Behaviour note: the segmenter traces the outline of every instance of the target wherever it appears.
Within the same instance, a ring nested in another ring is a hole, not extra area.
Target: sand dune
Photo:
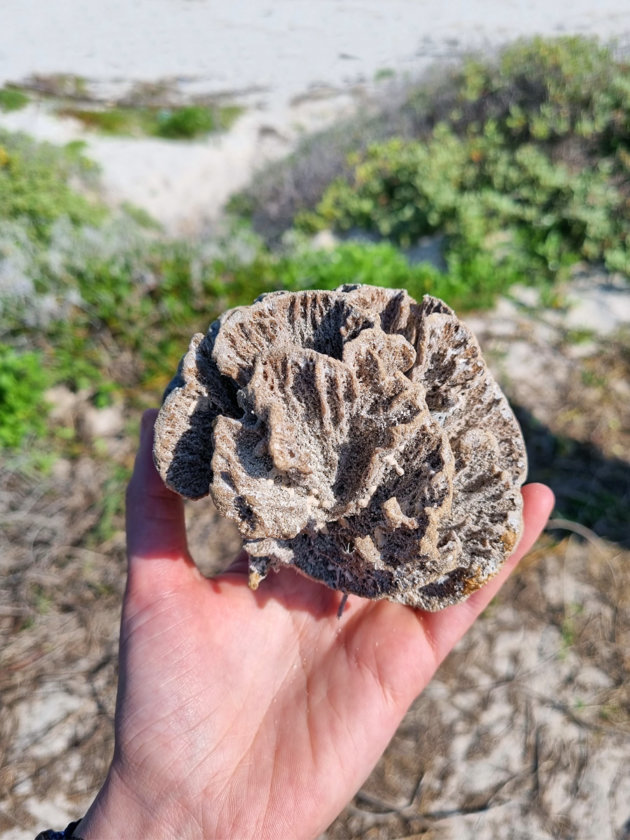
[[[105,193],[112,203],[130,202],[145,208],[171,232],[180,235],[194,234],[212,224],[228,196],[246,183],[258,165],[289,152],[300,133],[328,124],[351,106],[358,86],[370,88],[383,74],[419,75],[431,62],[455,57],[471,49],[489,50],[520,35],[578,33],[617,39],[622,47],[630,42],[630,6],[626,0],[530,0],[459,0],[447,3],[434,0],[320,0],[237,0],[225,5],[212,0],[109,0],[94,5],[75,0],[3,0],[0,10],[0,83],[21,80],[33,74],[71,73],[86,78],[102,93],[141,80],[174,79],[183,94],[208,93],[225,94],[246,104],[247,111],[227,135],[190,144],[87,136],[89,154],[102,166]],[[86,136],[77,122],[53,119],[40,104],[10,115],[0,115],[0,124],[45,139],[60,142]]]

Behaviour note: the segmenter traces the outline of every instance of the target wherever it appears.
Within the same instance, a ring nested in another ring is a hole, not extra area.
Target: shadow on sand
[[[550,486],[556,496],[555,516],[562,517],[578,523],[594,532],[598,536],[630,549],[630,463],[619,458],[607,457],[593,444],[554,434],[549,428],[542,424],[523,406],[512,405],[523,431],[529,459],[528,481],[542,482]]]

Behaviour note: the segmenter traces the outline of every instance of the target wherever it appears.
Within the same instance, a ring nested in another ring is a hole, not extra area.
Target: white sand
[[[521,35],[579,33],[618,39],[622,47],[630,43],[630,2],[623,0],[490,0],[263,0],[233,0],[229,4],[207,0],[103,0],[97,4],[74,0],[1,0],[0,5],[0,83],[22,79],[32,74],[72,73],[86,78],[103,89],[132,81],[175,78],[183,92],[247,93],[248,112],[226,136],[188,144],[154,140],[107,139],[88,134],[89,154],[101,164],[106,195],[113,203],[127,201],[143,207],[175,234],[192,234],[214,221],[228,196],[247,182],[257,165],[290,151],[301,131],[324,125],[349,108],[349,93],[359,83],[370,86],[380,71],[418,75],[434,60],[454,57],[472,48],[491,48]],[[0,116],[0,124],[58,142],[85,136],[78,123],[51,119],[43,107],[30,107],[24,111]],[[326,100],[295,105],[294,98],[323,85],[329,89]]]
[[[206,90],[218,91],[263,86],[270,88],[266,98],[280,104],[317,81],[339,86],[358,78],[371,79],[380,68],[418,71],[429,58],[488,43],[494,44],[525,34],[575,32],[611,37],[630,32],[630,4],[625,0],[417,0],[232,0],[228,3],[204,0],[102,0],[94,4],[78,0],[2,0],[0,7],[0,81],[35,73],[69,72],[92,78],[154,79],[162,76],[196,77]]]

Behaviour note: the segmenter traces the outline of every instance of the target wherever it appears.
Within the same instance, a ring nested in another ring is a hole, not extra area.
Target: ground
[[[630,595],[628,522],[630,430],[630,347],[628,331],[612,320],[603,334],[569,326],[577,308],[541,308],[528,290],[519,291],[492,311],[469,316],[485,353],[518,412],[528,441],[531,476],[551,482],[559,502],[548,532],[410,710],[393,741],[363,789],[323,836],[326,840],[390,838],[568,838],[618,840],[630,837]],[[99,531],[100,497],[107,488],[104,459],[83,457],[73,462],[59,462],[48,482],[4,469],[0,486],[0,565],[5,585],[0,596],[1,667],[0,838],[25,840],[47,823],[58,825],[83,812],[101,781],[111,754],[119,609],[124,580],[124,539],[116,516],[109,536]],[[204,501],[187,506],[192,549],[204,571],[211,574],[237,552],[238,536]],[[97,431],[120,462],[133,458],[134,442],[116,417],[87,420],[79,399],[69,407],[85,436]],[[610,294],[611,280],[595,273],[581,281],[584,299]]]
[[[552,840],[629,840],[630,836],[630,374],[630,295],[619,279],[590,270],[574,278],[564,297],[544,303],[525,290],[501,301],[491,313],[475,313],[468,318],[492,367],[518,414],[527,439],[531,479],[550,482],[559,500],[550,529],[412,707],[370,779],[320,840],[490,840]],[[84,454],[57,463],[47,478],[22,473],[15,464],[0,463],[0,753],[0,839],[26,840],[46,826],[61,827],[84,812],[103,779],[111,754],[117,659],[118,620],[125,567],[120,511],[107,509],[111,460],[129,468],[134,456],[136,418],[123,417],[116,409],[97,410],[71,395],[58,394],[58,407],[84,441]],[[297,91],[286,86],[269,111],[253,106],[233,134],[213,144],[172,147],[164,141],[90,140],[90,149],[103,165],[112,200],[132,199],[148,207],[170,230],[187,231],[213,216],[222,200],[249,177],[264,144],[269,158],[286,152],[302,128],[327,120],[357,96],[356,83],[396,64],[389,52],[365,52],[358,59],[335,43],[335,58],[325,62],[327,87],[282,111]],[[536,2],[519,18],[520,4],[504,4],[476,30],[472,19],[485,3],[469,3],[467,19],[457,4],[432,4],[410,43],[390,41],[403,57],[394,69],[399,73],[413,66],[414,50],[432,58],[474,42],[485,43],[529,31],[599,31],[607,35],[629,31],[627,3]],[[59,4],[59,35],[49,53],[36,48],[45,23],[32,1],[11,0],[5,13],[16,24],[13,36],[0,44],[7,81],[35,72],[76,72],[94,79],[104,75],[94,56],[76,1]],[[202,569],[209,574],[224,565],[238,549],[238,535],[204,501],[187,506],[191,547]],[[173,74],[177,63],[155,72],[130,25],[118,46],[108,78],[125,71],[135,78]],[[52,120],[41,110],[2,119],[4,125],[63,140],[74,138],[77,126]],[[281,25],[250,28],[254,44],[278,44],[300,67],[306,64],[294,40],[290,51]],[[381,17],[382,3],[364,2],[375,43],[389,43],[383,32],[396,16]],[[408,5],[397,2],[398,30],[408,32]],[[316,43],[307,19],[298,31],[309,48]],[[200,14],[205,2],[186,3],[190,15]],[[252,83],[234,67],[241,90]],[[178,53],[180,60],[195,57],[193,48]],[[78,26],[62,24],[66,14]]]

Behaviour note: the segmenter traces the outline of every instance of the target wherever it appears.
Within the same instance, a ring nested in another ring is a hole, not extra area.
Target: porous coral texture
[[[527,469],[522,435],[507,401],[485,365],[475,338],[445,303],[427,295],[419,305],[405,291],[357,285],[331,291],[277,292],[264,295],[251,305],[227,311],[204,335],[195,335],[163,402],[156,424],[154,460],[166,484],[184,497],[198,498],[210,493],[219,511],[237,522],[250,558],[250,584],[255,587],[272,570],[288,564],[335,589],[371,598],[385,598],[432,611],[462,600],[496,574],[517,543],[522,525],[520,488]]]

